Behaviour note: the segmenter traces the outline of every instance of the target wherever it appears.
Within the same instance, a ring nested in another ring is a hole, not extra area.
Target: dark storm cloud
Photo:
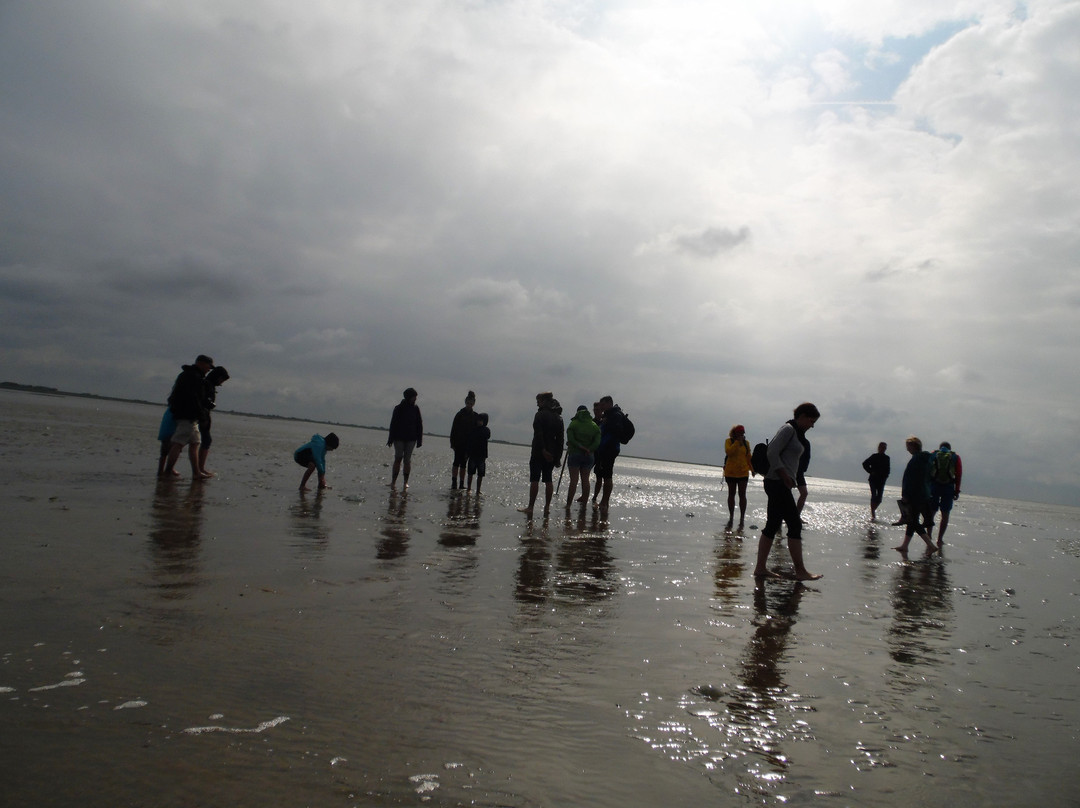
[[[677,237],[674,242],[676,247],[681,251],[701,258],[711,258],[749,242],[751,234],[749,227],[743,226],[736,231],[728,228],[716,227],[709,228],[697,233]]]

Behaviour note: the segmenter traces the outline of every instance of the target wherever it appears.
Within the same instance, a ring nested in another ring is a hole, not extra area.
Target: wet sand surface
[[[391,493],[385,432],[335,427],[343,447],[328,456],[330,492],[300,496],[292,450],[327,426],[217,414],[209,466],[218,476],[202,482],[155,480],[159,407],[0,391],[3,529],[0,581],[0,803],[7,805],[155,806],[248,805],[638,806],[732,804],[839,805],[1070,805],[1078,792],[1080,510],[963,496],[954,511],[943,558],[899,557],[900,528],[870,523],[864,485],[811,479],[805,546],[808,567],[826,577],[807,586],[782,581],[755,588],[750,572],[765,503],[759,483],[751,483],[748,530],[728,534],[718,469],[620,458],[609,519],[586,507],[530,520],[517,512],[527,493],[526,448],[494,444],[482,498],[451,493],[447,439],[429,437],[417,452],[410,491]],[[782,542],[772,564],[789,566]]]

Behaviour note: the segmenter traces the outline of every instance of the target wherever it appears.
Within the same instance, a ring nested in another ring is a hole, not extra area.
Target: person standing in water
[[[473,477],[476,476],[476,495],[480,496],[483,479],[486,475],[486,460],[488,456],[488,443],[491,437],[491,432],[488,426],[489,418],[488,413],[479,413],[475,418],[475,426],[469,436],[467,443],[467,468],[468,472],[466,494],[471,493]]]
[[[215,366],[211,357],[200,354],[192,365],[184,365],[181,372],[176,379],[168,400],[168,406],[176,423],[162,476],[167,478],[179,476],[174,467],[183,449],[187,445],[193,479],[204,479],[209,476],[200,471],[198,453],[201,440],[199,424],[204,412],[205,388],[205,376]]]
[[[567,466],[569,470],[569,479],[566,506],[567,510],[571,509],[579,479],[581,486],[581,497],[577,500],[584,506],[589,498],[590,487],[589,480],[594,463],[594,454],[600,443],[601,431],[585,405],[579,405],[566,430]]]
[[[453,420],[450,435],[450,444],[453,452],[452,477],[452,490],[465,488],[468,454],[468,442],[471,435],[476,426],[477,420],[474,408],[476,397],[475,392],[469,390],[464,400],[465,406],[458,411]]]
[[[737,493],[740,512],[739,530],[744,527],[747,500],[746,493],[749,476],[754,473],[751,457],[752,453],[749,442],[745,439],[745,428],[741,424],[733,426],[729,432],[729,437],[725,442],[725,461],[723,469],[724,480],[728,487],[727,503],[729,516],[725,529],[730,530],[733,524],[736,495]]]
[[[931,499],[929,504],[930,514],[930,529],[932,530],[934,513],[940,510],[940,519],[937,540],[937,546],[939,550],[943,547],[943,537],[948,524],[954,500],[960,496],[962,473],[962,463],[959,455],[952,451],[950,442],[942,441],[938,450],[931,454]]]
[[[409,386],[403,393],[403,400],[393,409],[387,445],[394,448],[394,457],[390,487],[395,490],[399,473],[403,471],[403,490],[408,488],[411,469],[411,457],[414,449],[422,446],[423,428],[421,412],[416,403],[418,392]]]
[[[216,400],[217,388],[230,378],[228,371],[223,366],[214,366],[204,378],[205,392],[202,411],[199,422],[201,441],[198,452],[198,463],[200,472],[206,477],[212,477],[213,473],[207,470],[206,462],[212,442],[211,427],[211,412],[216,406]]]
[[[905,445],[911,456],[905,469],[902,480],[901,512],[906,523],[904,541],[895,549],[905,556],[913,534],[917,533],[925,542],[928,556],[936,550],[927,533],[925,526],[928,521],[930,494],[930,453],[923,451],[922,441],[914,435],[907,438]]]
[[[805,433],[815,425],[821,414],[813,403],[805,402],[795,407],[793,419],[781,426],[768,446],[769,470],[764,479],[764,487],[768,499],[766,523],[759,540],[756,564],[753,574],[755,579],[778,578],[784,577],[767,569],[767,563],[774,539],[782,523],[786,523],[789,552],[794,566],[795,580],[816,580],[822,578],[821,574],[812,574],[806,569],[803,558],[802,523],[797,503],[792,494],[795,489],[800,460],[804,450]]]
[[[533,437],[529,462],[530,484],[528,505],[518,510],[531,518],[538,495],[540,481],[545,483],[545,496],[544,515],[548,516],[553,492],[552,470],[559,464],[563,448],[563,420],[558,413],[559,405],[550,392],[543,392],[536,396],[537,410],[533,423]]]
[[[863,461],[862,467],[869,476],[871,518],[873,522],[876,518],[876,511],[883,499],[885,484],[891,472],[891,462],[889,457],[886,453],[887,445],[884,441],[878,444],[877,452]]]

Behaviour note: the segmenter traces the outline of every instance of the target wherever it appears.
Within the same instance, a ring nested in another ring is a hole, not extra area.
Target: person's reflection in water
[[[446,597],[470,594],[473,590],[472,579],[478,567],[479,560],[475,548],[480,533],[481,499],[454,495],[450,499],[446,520],[439,535],[438,544],[447,551],[439,566],[440,593]]]
[[[806,739],[810,733],[800,715],[810,708],[800,703],[801,696],[788,690],[783,665],[788,659],[788,651],[800,601],[807,588],[801,581],[754,588],[755,632],[738,663],[739,688],[729,702],[730,715],[733,723],[741,730],[741,741],[753,756],[749,769],[761,789],[775,789],[788,770],[788,760],[783,750],[783,741]]]
[[[549,583],[551,568],[551,555],[547,530],[547,523],[543,522],[543,527],[538,533],[531,520],[527,525],[524,533],[521,538],[521,552],[518,569],[515,575],[515,598],[524,604],[540,604],[547,600],[551,594]]]
[[[407,553],[410,534],[406,522],[406,508],[408,500],[408,493],[392,490],[390,494],[387,514],[383,519],[383,525],[380,532],[382,537],[377,543],[376,558],[383,560],[390,560],[402,557]]]
[[[600,523],[594,510],[594,526],[590,531],[586,526],[585,503],[581,503],[577,522],[567,518],[564,524],[565,537],[557,554],[554,590],[564,600],[579,602],[595,602],[611,596],[619,586],[614,572],[613,559],[607,548],[606,523]]]
[[[714,572],[714,583],[716,596],[725,607],[735,604],[743,591],[741,580],[745,573],[745,564],[742,559],[743,554],[742,527],[735,532],[722,534],[715,553],[716,565]]]
[[[475,545],[479,532],[479,522],[481,510],[479,498],[474,499],[470,497],[456,496],[451,496],[449,502],[447,516],[439,536],[439,543],[445,547]]]
[[[880,558],[881,542],[881,537],[876,526],[872,525],[867,528],[866,539],[863,549],[863,558],[868,561],[875,561]]]
[[[893,621],[887,633],[887,642],[891,659],[906,666],[939,666],[950,651],[952,605],[950,584],[945,564],[935,559],[901,564],[895,575],[892,586]],[[905,680],[911,675],[910,671],[893,671],[898,679]]]
[[[189,598],[193,589],[202,583],[199,574],[199,555],[203,517],[202,509],[205,487],[200,480],[195,480],[183,494],[174,480],[164,478],[157,483],[151,510],[152,520],[150,535],[150,548],[152,556],[152,585],[162,600],[175,601]]]
[[[306,558],[319,558],[324,555],[329,543],[329,530],[321,520],[321,515],[324,499],[324,489],[318,489],[314,496],[310,496],[304,491],[299,492],[298,501],[289,507],[292,518],[292,535],[296,541],[293,544],[299,555]]]

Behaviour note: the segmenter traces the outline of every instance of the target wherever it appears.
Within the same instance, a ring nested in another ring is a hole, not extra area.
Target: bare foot
[[[799,581],[804,581],[819,580],[824,576],[821,574],[812,574],[808,572],[802,572],[804,573],[799,573],[794,576],[794,580]]]
[[[532,517],[533,513],[533,509],[528,507],[522,508],[516,509],[520,512],[527,515],[527,516]]]
[[[773,580],[779,580],[783,579],[783,576],[771,570],[763,570],[765,571],[754,570],[753,577],[758,580],[766,579]]]

